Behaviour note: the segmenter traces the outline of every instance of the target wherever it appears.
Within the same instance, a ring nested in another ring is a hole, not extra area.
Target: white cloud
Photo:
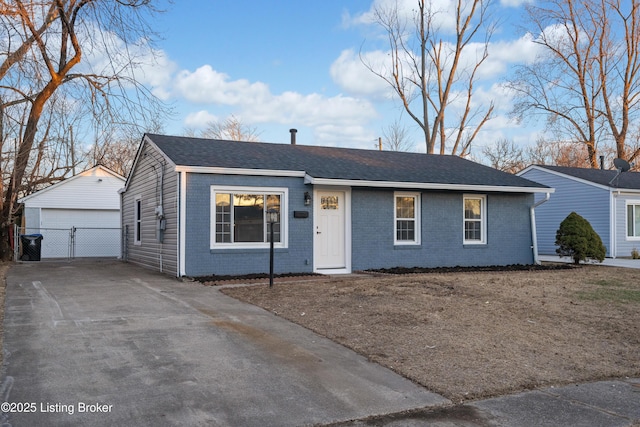
[[[518,8],[523,6],[526,5],[534,3],[534,0],[500,0],[500,5],[504,7]]]
[[[192,72],[187,70],[183,70],[178,73],[175,79],[173,92],[174,96],[180,97],[192,102],[205,104],[210,103],[228,105],[239,105],[245,102],[248,98],[254,101],[269,95],[269,89],[267,85],[260,82],[252,83],[245,79],[241,79],[232,81],[228,75],[215,70],[209,65],[204,65]]]
[[[219,118],[205,110],[201,110],[194,113],[190,113],[185,117],[184,122],[185,126],[189,128],[201,129],[205,127],[210,122],[214,122],[219,120]]]
[[[84,27],[78,36],[84,48],[82,61],[77,67],[77,72],[107,76],[117,76],[121,78],[120,82],[126,89],[133,86],[127,79],[131,79],[141,85],[154,88],[153,94],[164,100],[170,95],[162,90],[170,81],[178,66],[167,57],[164,51],[152,48],[147,39],[143,38],[127,44],[115,33],[97,27],[90,23]],[[99,43],[88,41],[90,40],[99,40]]]
[[[528,34],[517,39],[492,42],[488,45],[489,56],[478,71],[477,78],[482,79],[491,79],[504,76],[511,64],[526,62],[533,62],[540,51],[540,46],[535,43],[532,35]],[[331,67],[331,74],[335,82],[345,90],[355,94],[374,95],[384,82],[371,80],[373,73],[367,77],[366,68],[361,63],[359,56],[351,50],[344,50]],[[406,22],[408,32],[414,31],[414,20],[417,4],[416,0],[373,0],[369,10],[352,17],[346,13],[343,16],[343,22],[352,25],[375,26],[375,10],[386,10],[397,7],[400,19]],[[436,0],[429,2],[431,13],[435,14],[439,35],[444,43],[444,52],[455,50],[455,38],[449,36],[455,33],[455,9],[457,2],[452,0]],[[477,42],[469,44],[463,53],[461,60],[463,69],[474,66],[482,56],[485,45],[480,36]],[[374,65],[374,69],[381,70],[388,68],[389,58],[388,46],[382,50],[372,50],[361,53],[365,60]],[[503,0],[502,7],[516,7],[533,0]],[[545,30],[545,34],[555,34],[555,30],[551,27]]]
[[[152,88],[152,93],[160,99],[164,101],[169,99],[171,95],[165,88],[170,84],[173,75],[177,69],[177,65],[169,59],[163,51],[155,52],[153,56],[146,61],[142,61],[137,72],[135,72],[137,81]]]
[[[345,125],[325,124],[314,128],[314,135],[316,140],[327,146],[340,146],[342,141],[348,141],[351,148],[374,149],[377,144],[377,137],[371,129],[358,125]]]
[[[342,22],[344,27],[360,25],[371,25],[376,23],[376,11],[380,11],[384,14],[388,11],[397,11],[399,19],[404,21],[411,25],[415,16],[417,9],[417,0],[374,0],[369,10],[351,17],[348,13],[343,14]],[[431,13],[437,23],[438,29],[447,32],[454,32],[456,28],[455,17],[455,9],[458,2],[451,0],[433,0],[426,3],[425,8],[429,8],[427,13]]]
[[[289,91],[278,94],[271,93],[268,86],[261,82],[251,82],[245,79],[233,80],[229,75],[215,70],[209,65],[203,65],[194,71],[184,70],[177,73],[170,87],[155,89],[166,93],[170,93],[173,99],[185,101],[190,104],[205,106],[205,108],[189,114],[184,118],[184,125],[193,128],[203,128],[207,123],[218,118],[207,110],[215,108],[217,112],[222,108],[242,118],[243,122],[250,125],[263,124],[279,124],[312,128],[316,139],[316,143],[346,145],[352,145],[370,137],[370,135],[363,137],[370,122],[378,118],[378,114],[372,103],[362,98],[340,95],[329,97],[317,93],[305,94]],[[326,129],[337,129],[334,133]]]
[[[343,90],[354,95],[382,99],[387,99],[393,95],[390,86],[381,78],[365,67],[359,55],[352,50],[344,50],[331,66],[330,72],[333,79]],[[528,34],[518,39],[494,42],[488,45],[488,56],[476,72],[476,80],[490,82],[505,77],[510,67],[516,63],[534,62],[541,49],[534,41],[532,35]],[[485,43],[470,43],[462,53],[459,65],[459,75],[464,72],[470,72],[482,56],[485,48]],[[371,65],[374,70],[384,72],[389,68],[390,52],[376,50],[361,53],[364,61]],[[443,51],[454,50],[454,45],[445,42]],[[404,70],[410,70],[409,59],[403,61],[408,65]]]
[[[345,91],[349,93],[362,96],[383,97],[389,97],[391,90],[389,84],[366,67],[358,54],[352,49],[342,50],[340,55],[333,63],[330,68],[330,74],[334,82]],[[388,53],[379,50],[362,53],[364,61],[375,69],[381,69],[389,60]]]
[[[529,63],[534,62],[540,51],[541,47],[535,43],[532,34],[527,34],[515,40],[492,42],[489,46],[489,56],[485,67],[489,74],[495,77],[503,75],[510,65],[520,63]]]
[[[279,95],[270,97],[262,102],[249,102],[242,106],[242,116],[254,123],[263,123],[272,122],[284,124],[293,123],[298,123],[305,126],[315,127],[330,124],[344,125],[350,123],[365,123],[375,118],[377,114],[374,107],[370,102],[360,99],[342,96],[328,97],[318,94],[305,95],[294,92],[285,92]]]

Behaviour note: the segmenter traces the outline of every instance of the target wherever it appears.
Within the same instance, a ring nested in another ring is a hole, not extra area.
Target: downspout
[[[620,195],[620,191],[619,189],[616,191],[611,191],[610,202],[611,207],[610,210],[610,256],[615,259],[617,256],[617,200]]]
[[[166,228],[166,221],[164,213],[164,170],[165,162],[158,161],[157,165],[152,166],[156,173],[157,180],[156,181],[156,205],[155,209],[156,221],[156,228],[158,248],[158,259],[160,272],[164,272],[163,260],[164,244],[163,246],[164,239],[164,235]],[[159,168],[159,170],[155,168]]]
[[[186,276],[186,191],[187,187],[186,183],[187,179],[187,171],[182,171],[178,173],[178,183],[179,187],[178,192],[179,196],[178,217],[178,261],[179,265],[178,272],[178,277]]]
[[[536,208],[546,202],[550,199],[550,194],[551,193],[547,192],[545,198],[537,202],[533,205],[530,208],[531,227],[532,233],[532,247],[534,260],[534,264],[538,265],[541,264],[538,254],[538,250],[537,233],[535,217],[535,208]]]

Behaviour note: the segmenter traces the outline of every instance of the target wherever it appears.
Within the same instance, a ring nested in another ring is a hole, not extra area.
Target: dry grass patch
[[[335,277],[321,281],[277,283],[271,290],[265,285],[223,289],[226,294],[262,307],[336,341],[456,402],[551,385],[627,376],[640,376],[640,270],[592,266],[556,271],[425,274],[377,277]]]

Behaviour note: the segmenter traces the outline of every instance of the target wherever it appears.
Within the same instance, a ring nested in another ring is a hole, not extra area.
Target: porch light
[[[304,204],[305,206],[309,206],[311,203],[311,196],[309,192],[305,192],[304,195]]]
[[[269,283],[269,287],[273,287],[274,265],[274,224],[279,221],[279,214],[278,210],[274,209],[269,209],[266,213],[266,218],[269,225],[270,233],[270,266]]]
[[[279,219],[279,214],[278,210],[274,209],[269,209],[266,214],[267,214],[267,222],[270,224],[277,223]]]

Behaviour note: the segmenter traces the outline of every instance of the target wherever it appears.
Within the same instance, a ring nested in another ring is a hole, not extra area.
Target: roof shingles
[[[242,142],[148,134],[146,136],[177,166],[208,167],[294,171],[302,171],[314,178],[345,180],[446,184],[481,186],[516,187],[527,189],[543,189],[547,186],[455,156],[326,147],[267,143]]]
[[[640,173],[636,172],[625,172],[618,174],[618,170],[608,170],[584,168],[542,165],[537,165],[538,167],[546,169],[584,180],[609,187],[619,189],[627,189],[640,190]]]

